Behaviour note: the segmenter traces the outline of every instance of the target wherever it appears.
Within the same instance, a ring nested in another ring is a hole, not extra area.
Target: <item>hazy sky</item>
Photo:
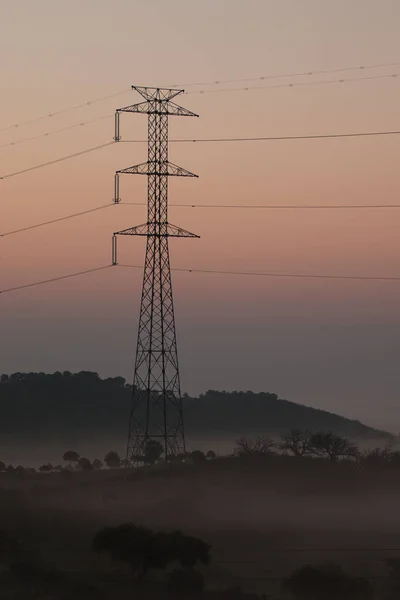
[[[113,118],[17,145],[1,147],[10,142],[112,114],[114,109],[138,101],[129,85],[175,85],[343,68],[400,61],[400,3],[395,0],[216,0],[68,0],[0,0],[1,111],[0,129],[77,104],[126,90],[118,97],[0,133],[0,176],[113,140]],[[272,391],[288,399],[358,418],[375,425],[400,431],[399,373],[400,345],[400,283],[260,278],[175,272],[173,277],[183,390],[194,394],[209,389]],[[399,136],[375,138],[170,146],[170,160],[200,174],[200,180],[177,178],[170,183],[170,202],[218,204],[387,204],[399,202]],[[174,240],[170,247],[174,267],[278,272],[371,275],[398,275],[400,210],[362,211],[276,211],[170,208],[170,221],[202,236],[200,240]],[[120,268],[0,296],[0,371],[88,370],[132,378],[141,277],[140,270]],[[199,119],[170,119],[171,137],[274,136],[399,129],[400,77],[362,81],[183,96],[180,103],[201,115]],[[112,200],[114,171],[146,160],[145,144],[119,144],[66,162],[1,181],[1,233],[106,203]],[[145,206],[119,206],[0,240],[0,289],[110,263],[111,232],[144,222]],[[400,65],[378,69],[259,81],[261,86],[400,73]],[[146,202],[146,178],[126,176],[120,184],[123,201]],[[124,237],[120,243],[121,262],[143,264],[144,240]],[[146,116],[124,115],[121,134],[128,140],[146,136]],[[219,86],[187,87],[192,92]]]

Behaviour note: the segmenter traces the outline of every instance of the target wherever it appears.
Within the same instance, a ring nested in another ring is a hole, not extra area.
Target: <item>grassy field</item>
[[[103,526],[131,522],[159,529],[178,529],[202,538],[212,545],[212,565],[203,569],[208,589],[240,586],[244,591],[269,594],[278,599],[282,580],[302,564],[332,561],[342,564],[350,573],[369,577],[379,589],[387,572],[385,562],[388,557],[400,557],[400,471],[361,467],[350,463],[332,464],[317,460],[300,460],[287,457],[270,457],[258,460],[226,458],[208,462],[202,465],[182,465],[168,468],[104,470],[86,473],[59,473],[16,475],[0,474],[0,526],[18,539],[28,555],[40,560],[45,565],[59,569],[74,580],[97,586],[110,598],[132,598],[132,584],[129,573],[124,567],[97,556],[90,550],[93,534]],[[159,574],[154,573],[155,586]]]

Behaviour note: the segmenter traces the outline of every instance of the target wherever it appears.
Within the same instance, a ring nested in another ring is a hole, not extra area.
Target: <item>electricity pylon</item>
[[[117,171],[115,175],[115,203],[120,202],[119,191],[119,179],[121,174],[139,174],[148,176],[148,198],[147,223],[114,233],[113,239],[113,263],[117,264],[117,235],[130,235],[147,237],[146,252],[137,343],[132,404],[127,449],[127,459],[129,463],[139,462],[143,459],[150,440],[157,440],[162,443],[164,457],[167,462],[176,457],[183,456],[185,452],[185,440],[172,289],[168,237],[200,237],[168,223],[168,177],[173,176],[198,177],[192,173],[168,161],[168,116],[199,116],[171,101],[184,91],[182,90],[131,86],[144,98],[144,102],[116,110],[115,119],[115,142],[120,140],[120,114],[124,112],[131,113],[143,113],[148,115],[148,162]]]

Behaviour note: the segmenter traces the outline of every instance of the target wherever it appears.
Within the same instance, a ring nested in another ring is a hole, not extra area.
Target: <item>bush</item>
[[[83,471],[87,471],[86,472],[93,470],[93,467],[89,459],[83,457],[79,459],[78,464],[79,468]]]
[[[70,467],[73,462],[75,463],[79,461],[80,455],[76,452],[71,450],[66,452],[65,452],[63,456],[63,460],[70,463]]]
[[[276,446],[272,440],[265,436],[247,437],[245,436],[238,439],[236,443],[237,445],[234,451],[235,455],[241,457],[260,457],[273,454]]]
[[[143,580],[149,569],[165,569],[170,563],[177,562],[184,568],[192,568],[199,562],[207,565],[210,560],[210,547],[199,539],[185,535],[178,531],[173,533],[156,532],[144,527],[140,527],[129,523],[114,527],[104,528],[95,535],[93,542],[93,548],[96,552],[109,554],[112,559],[129,564],[138,581]]]
[[[105,462],[108,468],[119,468],[121,465],[121,459],[117,452],[113,451],[109,451],[111,452],[108,452],[104,459]]]
[[[366,579],[351,577],[345,573],[340,566],[331,564],[317,566],[311,565],[307,565],[294,572],[291,577],[284,582],[283,588],[290,593],[295,600],[372,600],[373,596],[373,591],[371,585]]]
[[[176,570],[172,571],[168,579],[167,586],[168,593],[179,595],[202,593],[204,590],[204,576],[200,573],[193,569],[188,569],[186,570]]]
[[[53,467],[50,463],[39,466],[39,471],[42,472],[49,472],[53,471]]]
[[[206,462],[207,460],[205,455],[202,451],[198,450],[194,450],[190,455],[190,457],[193,463],[196,464],[201,464]]]
[[[11,536],[8,532],[4,530],[0,530],[0,563],[5,564],[10,564],[19,558],[21,550],[20,545],[16,539]]]
[[[151,439],[147,441],[145,448],[144,459],[145,463],[151,465],[156,463],[161,457],[164,451],[162,444],[157,440],[151,440]]]

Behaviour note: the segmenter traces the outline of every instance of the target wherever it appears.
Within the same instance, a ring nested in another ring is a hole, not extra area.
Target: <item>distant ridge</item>
[[[83,371],[75,374],[68,372],[48,374],[40,373],[15,373],[11,375],[2,375],[0,379],[0,433],[14,435],[17,440],[19,436],[52,436],[69,432],[91,434],[102,433],[115,434],[125,436],[128,419],[132,389],[122,377],[101,379],[97,373]],[[341,416],[278,398],[277,394],[267,393],[209,391],[194,399],[184,394],[184,408],[187,434],[200,435],[216,434],[229,437],[242,435],[279,433],[293,428],[315,430],[330,430],[354,438],[383,438],[387,441],[394,438],[391,434],[367,426],[356,420],[351,420]]]
[[[239,433],[239,429],[243,434],[254,433],[280,433],[289,429],[330,430],[349,437],[380,437],[388,439],[394,438],[392,434],[366,426],[357,420],[353,420],[322,410],[298,404],[279,398],[276,394],[268,393],[208,391],[197,399],[187,399],[185,404],[187,425],[190,430],[202,432],[207,425],[209,430],[233,433]]]

